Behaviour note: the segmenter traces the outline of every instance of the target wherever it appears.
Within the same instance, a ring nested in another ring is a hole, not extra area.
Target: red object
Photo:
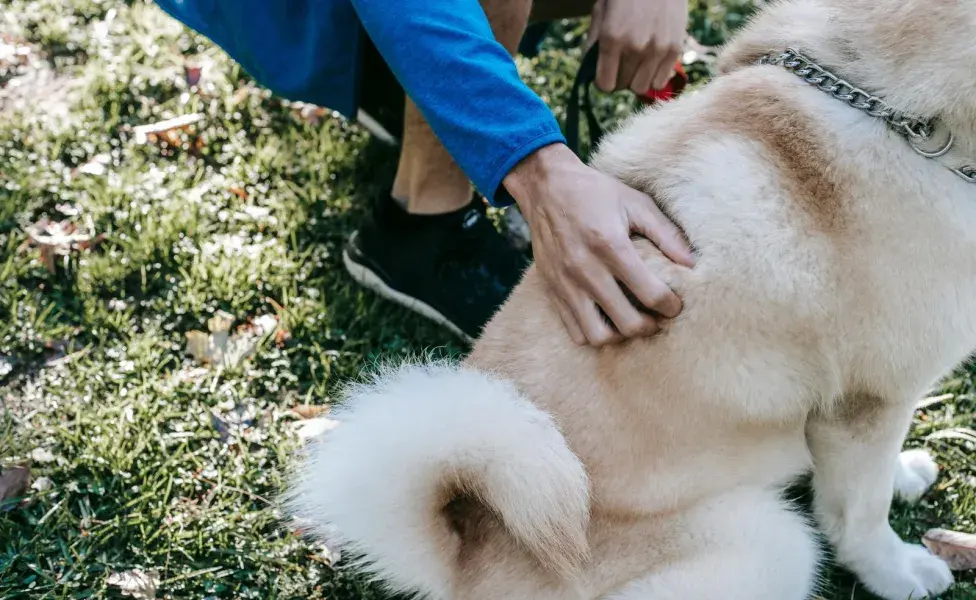
[[[680,94],[685,87],[688,81],[688,77],[680,61],[675,65],[675,74],[662,90],[658,90],[650,89],[643,94],[637,96],[644,104],[652,104],[659,101],[663,102],[672,99]]]

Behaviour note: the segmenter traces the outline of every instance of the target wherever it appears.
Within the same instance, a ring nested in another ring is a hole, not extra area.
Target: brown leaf
[[[333,429],[339,425],[338,421],[324,417],[315,418],[303,420],[297,423],[295,430],[299,438],[303,441],[320,436],[324,433]]]
[[[160,576],[157,568],[145,572],[140,569],[133,569],[128,571],[110,573],[107,583],[112,586],[117,587],[124,596],[130,596],[138,600],[151,600],[155,599],[158,586],[160,582]]]
[[[27,228],[28,244],[39,248],[46,268],[51,272],[55,272],[56,261],[59,256],[66,256],[73,250],[86,250],[91,247],[93,240],[91,234],[69,221],[53,221],[45,218]]]
[[[938,529],[931,529],[923,537],[922,542],[932,553],[946,561],[950,568],[955,571],[960,571],[976,569],[976,535],[967,533]]]
[[[11,70],[15,67],[21,67],[27,65],[30,61],[32,50],[24,40],[18,39],[8,34],[2,33],[0,36],[0,68]]]
[[[0,506],[4,505],[5,501],[14,498],[19,498],[24,495],[30,484],[30,470],[29,466],[25,465],[6,468],[0,475]],[[12,504],[4,507],[2,510],[9,510],[14,507]]]
[[[165,120],[151,124],[139,126],[133,128],[134,139],[137,144],[143,144],[149,141],[154,141],[158,139],[165,141],[171,145],[180,146],[178,132],[189,129],[190,126],[200,121],[204,118],[202,114],[196,113]]]
[[[304,420],[316,418],[329,413],[330,409],[328,406],[320,405],[299,405],[289,409],[300,418]]]
[[[289,331],[284,329],[278,329],[275,333],[275,345],[279,348],[283,348],[287,342],[291,339],[291,335]]]
[[[290,105],[293,115],[312,126],[319,125],[322,119],[328,112],[325,108],[312,104],[301,102],[292,102]]]
[[[272,334],[277,326],[277,318],[271,315],[265,315],[253,318],[243,324],[232,335],[230,330],[235,317],[221,310],[206,322],[210,333],[194,330],[186,333],[187,351],[198,363],[218,365],[226,367],[235,366],[252,356],[265,336]]]
[[[206,146],[206,141],[202,135],[198,135],[194,137],[190,150],[193,155],[199,155]]]
[[[100,153],[91,158],[89,161],[74,169],[71,172],[72,177],[82,174],[97,176],[103,176],[107,171],[107,167],[112,163],[112,156],[108,153]]]

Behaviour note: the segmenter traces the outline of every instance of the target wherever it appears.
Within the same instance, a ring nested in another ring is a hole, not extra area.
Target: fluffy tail
[[[575,572],[587,554],[586,530],[589,512],[588,480],[582,465],[548,415],[525,400],[511,384],[474,371],[451,366],[406,366],[353,389],[338,419],[340,424],[315,443],[290,495],[291,513],[311,523],[316,532],[360,555],[369,569],[396,591],[420,592],[438,600],[451,596],[461,539],[444,514],[445,505],[460,493],[473,496],[499,518],[508,532],[545,566],[567,576]]]

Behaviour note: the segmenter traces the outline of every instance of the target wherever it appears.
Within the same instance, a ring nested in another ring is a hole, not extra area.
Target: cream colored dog
[[[536,271],[531,269],[462,365],[403,366],[351,391],[341,424],[316,444],[293,489],[293,509],[333,541],[344,543],[389,586],[437,599],[576,600],[800,600],[813,593],[821,550],[809,525],[780,497],[784,486],[812,469],[816,519],[838,556],[872,592],[888,600],[929,597],[948,588],[953,578],[943,561],[896,536],[887,519],[893,491],[912,499],[934,482],[938,469],[923,451],[900,453],[916,400],[976,347],[976,186],[951,170],[976,161],[976,0],[801,0],[771,5],[724,52],[723,74],[700,92],[636,117],[601,144],[595,166],[654,196],[684,229],[700,253],[694,270],[673,265],[648,243],[641,245],[642,256],[684,297],[685,309],[660,335],[598,350],[571,344]],[[898,125],[867,114],[861,97],[839,99],[797,76],[797,61],[780,55],[790,47],[909,115],[942,123],[915,144],[933,153],[954,136],[952,148],[931,160],[916,152]]]

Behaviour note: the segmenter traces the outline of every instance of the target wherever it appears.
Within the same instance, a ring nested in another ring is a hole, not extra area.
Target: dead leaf
[[[47,491],[53,487],[53,482],[50,478],[46,477],[40,477],[31,484],[30,488],[36,491],[41,492]]]
[[[19,498],[23,497],[30,484],[30,469],[28,465],[5,468],[0,475],[0,506],[3,506],[2,510],[11,510],[15,505],[15,503],[7,504],[4,502],[10,499]]]
[[[938,529],[931,529],[923,537],[922,542],[932,553],[946,561],[952,571],[960,571],[976,569],[976,535],[967,533]]]
[[[210,334],[197,330],[186,332],[187,344],[187,352],[200,363],[228,367],[236,366],[255,352],[258,346],[265,337],[274,333],[277,327],[277,319],[272,315],[264,315],[253,319],[243,325],[231,336],[230,329],[234,321],[233,315],[220,311],[207,322]]]
[[[52,221],[45,218],[27,228],[28,244],[40,248],[42,259],[47,269],[51,272],[55,272],[57,256],[65,257],[73,251],[87,250],[91,247],[93,240],[91,233],[80,228],[75,224],[69,221]]]
[[[171,145],[179,147],[180,143],[177,132],[189,129],[192,125],[204,119],[203,115],[199,113],[193,113],[151,124],[133,127],[134,142],[138,144],[143,144],[161,139]]]
[[[302,102],[292,102],[290,105],[293,115],[312,126],[319,125],[322,119],[328,112],[328,110],[319,106]]]
[[[103,176],[107,171],[107,166],[111,164],[112,156],[108,153],[102,153],[93,157],[87,162],[72,171],[72,176],[76,176],[79,174],[85,174],[95,176]]]
[[[0,68],[6,69],[28,65],[32,51],[25,41],[14,38],[7,34],[0,34]]]
[[[237,186],[228,188],[228,191],[242,199],[245,200],[248,198],[247,192],[243,189]]]
[[[127,571],[111,573],[108,578],[108,584],[117,587],[123,595],[132,597],[138,600],[153,600],[156,596],[156,590],[160,580],[159,574],[157,569],[151,569],[147,573],[138,568]]]
[[[341,555],[340,551],[329,546],[323,543],[317,544],[317,551],[313,552],[309,557],[311,559],[329,566],[335,566],[341,559]]]
[[[69,203],[59,203],[55,205],[55,209],[62,214],[66,216],[71,217],[77,216],[81,213],[81,209],[75,204]]]
[[[38,447],[33,450],[30,456],[33,462],[42,463],[49,463],[55,461],[56,457],[49,449]]]
[[[303,420],[313,419],[329,413],[331,407],[323,405],[298,405],[290,409],[292,413],[293,413]]]
[[[187,346],[187,353],[191,355],[194,359],[201,363],[208,363],[211,361],[213,354],[209,349],[209,343],[210,337],[207,333],[197,330],[186,332]]]
[[[289,330],[283,329],[278,329],[275,334],[275,345],[279,348],[283,348],[287,342],[291,339],[291,335]]]
[[[333,429],[340,424],[338,421],[324,417],[319,417],[307,420],[300,421],[296,428],[296,432],[299,438],[304,441],[318,436]]]

